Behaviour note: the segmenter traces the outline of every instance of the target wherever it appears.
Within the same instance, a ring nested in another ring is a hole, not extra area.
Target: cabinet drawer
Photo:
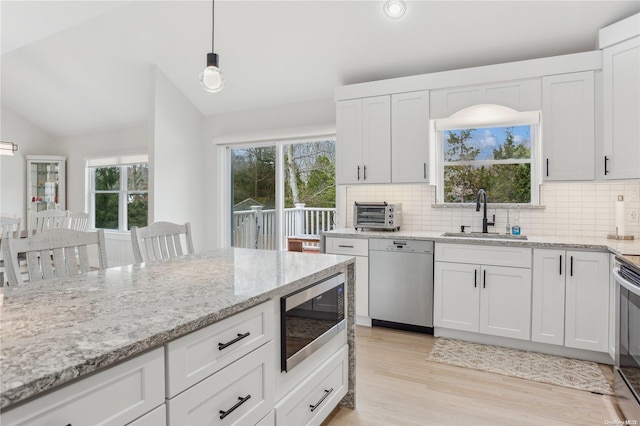
[[[171,398],[189,387],[202,380],[267,342],[273,338],[273,306],[271,301],[257,306],[187,335],[169,343],[165,346],[167,362],[167,397]]]
[[[155,426],[166,425],[166,405],[162,403],[162,405],[132,422],[127,425],[129,426]]]
[[[531,268],[532,260],[532,252],[531,248],[503,246],[496,246],[481,244],[459,244],[437,243],[435,249],[435,261],[439,261],[459,263],[467,263],[526,268]]]
[[[337,405],[347,392],[348,386],[348,370],[347,345],[345,345],[299,385],[295,388],[276,405],[276,425],[284,426],[320,425]]]
[[[273,407],[274,381],[273,361],[274,351],[273,341],[269,343],[254,351],[187,390],[174,398],[167,401],[168,413],[168,425],[182,426],[193,425],[254,425],[266,416]]]
[[[324,250],[329,254],[335,254],[359,256],[368,256],[368,252],[369,248],[368,239],[362,238],[348,238],[326,237],[325,244],[326,249]]]
[[[90,376],[10,410],[2,413],[2,425],[8,425],[121,425],[130,422],[164,403],[164,359],[162,347]]]

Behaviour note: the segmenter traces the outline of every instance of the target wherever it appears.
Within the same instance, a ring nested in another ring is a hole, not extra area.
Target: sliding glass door
[[[292,143],[278,143],[268,146],[229,147],[231,194],[230,206],[231,216],[231,246],[236,247],[267,249],[286,249],[288,237],[296,236],[305,239],[306,248],[314,249],[317,244],[314,240],[322,231],[332,229],[335,225],[335,139]]]

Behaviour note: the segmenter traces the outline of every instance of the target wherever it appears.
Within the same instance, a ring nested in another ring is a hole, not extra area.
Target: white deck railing
[[[261,206],[252,206],[250,210],[233,212],[233,247],[276,249],[276,232],[275,209],[263,210]],[[296,207],[284,209],[284,237],[292,236],[315,235],[335,228],[336,208],[321,208],[305,207],[305,204],[296,204]]]

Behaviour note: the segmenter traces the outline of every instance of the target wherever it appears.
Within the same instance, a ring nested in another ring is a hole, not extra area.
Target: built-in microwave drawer
[[[332,237],[326,237],[325,242],[325,253],[334,254],[358,256],[368,256],[368,252],[369,248],[368,239],[364,238],[354,238]]]
[[[167,397],[171,398],[191,386],[209,376],[272,339],[274,334],[274,313],[273,302],[269,301],[234,315],[230,317],[168,343],[165,347],[167,363]]]
[[[275,407],[276,415],[276,425],[292,426],[313,425],[320,425],[346,394],[348,389],[348,352],[346,344],[328,360],[280,401]]]
[[[168,426],[225,425],[254,425],[261,421],[273,408],[274,400],[274,342],[269,342],[173,398],[167,401]]]

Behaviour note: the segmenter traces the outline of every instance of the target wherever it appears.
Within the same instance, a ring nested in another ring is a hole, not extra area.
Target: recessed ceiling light
[[[406,6],[404,2],[400,0],[387,0],[384,4],[383,9],[385,13],[388,17],[393,19],[397,19],[403,16],[406,10]]]

